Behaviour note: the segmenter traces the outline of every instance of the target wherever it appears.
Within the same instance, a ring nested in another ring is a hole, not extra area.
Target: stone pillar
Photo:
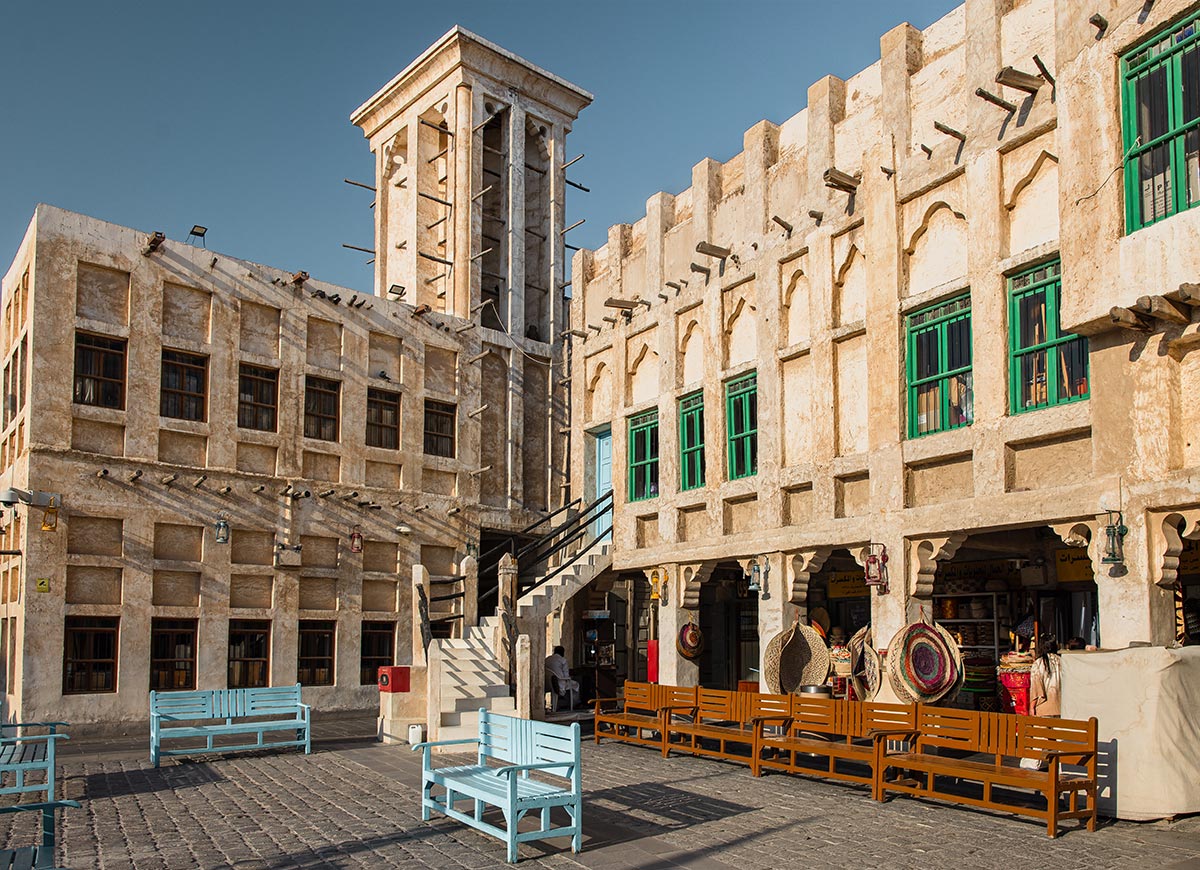
[[[536,719],[540,720],[544,718],[544,694],[542,674],[542,668],[533,666],[538,660],[533,653],[531,639],[529,635],[519,635],[515,645],[515,668],[517,676],[516,695],[516,712],[518,717],[526,719]]]
[[[455,89],[454,147],[453,240],[453,298],[446,300],[445,311],[467,319],[470,315],[473,262],[473,195],[473,99],[470,85],[460,82]]]
[[[462,636],[467,637],[471,628],[478,624],[478,566],[474,557],[466,556],[459,565],[459,574],[463,576],[463,619],[461,624]]]
[[[513,653],[516,640],[516,607],[518,586],[516,559],[510,554],[506,554],[501,558],[498,568],[498,600],[496,613],[498,618],[493,641],[493,646],[498,663],[505,672],[510,686],[514,683],[514,660]]]
[[[760,691],[767,691],[762,681],[766,647],[770,640],[796,617],[798,610],[790,600],[788,593],[786,554],[779,552],[767,554],[765,571],[764,592],[759,594],[758,613],[759,656],[759,679]]]
[[[422,564],[413,564],[411,590],[413,615],[411,637],[413,666],[421,666],[427,664],[428,646],[425,633],[429,630],[429,597],[430,583],[428,570]]]

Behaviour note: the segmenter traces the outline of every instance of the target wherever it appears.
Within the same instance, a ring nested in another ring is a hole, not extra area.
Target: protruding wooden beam
[[[1010,113],[1015,113],[1018,107],[1013,103],[988,91],[981,87],[975,90],[975,95],[994,105],[999,107]]]
[[[702,241],[696,244],[696,252],[708,256],[723,260],[729,257],[732,252],[731,248],[716,245],[711,243]]]
[[[861,179],[841,171],[832,166],[824,171],[822,177],[826,187],[848,193],[855,193]]]
[[[690,271],[702,274],[707,278],[711,275],[711,271],[708,267],[692,262],[690,265]]]
[[[1184,303],[1193,307],[1200,306],[1200,284],[1192,283],[1181,283],[1175,295]]]
[[[784,220],[777,215],[772,215],[771,220],[785,230],[785,231],[789,237],[793,230],[793,225]]]
[[[1036,94],[1044,82],[1040,77],[1017,70],[1009,65],[1000,70],[995,79],[998,84],[1027,92],[1031,94]]]
[[[1147,332],[1151,330],[1149,322],[1138,313],[1128,308],[1113,306],[1110,311],[1110,318],[1113,323],[1121,327],[1137,331]]]
[[[636,301],[614,297],[610,297],[605,300],[604,305],[606,307],[614,308],[622,310],[633,310],[638,306]]]
[[[1183,324],[1191,323],[1190,311],[1186,311],[1183,306],[1173,302],[1161,296],[1144,295],[1137,300],[1136,309],[1139,313],[1146,314],[1157,319]]]
[[[1098,30],[1097,37],[1103,36],[1108,28],[1109,24],[1108,20],[1103,16],[1098,13],[1094,13],[1088,20],[1090,24]]]
[[[1035,65],[1038,69],[1043,79],[1053,87],[1055,86],[1056,82],[1054,77],[1049,71],[1045,64],[1041,59],[1039,55],[1035,54],[1032,59]]]
[[[934,121],[934,128],[938,131],[962,142],[966,142],[966,134],[965,134],[938,121]]]

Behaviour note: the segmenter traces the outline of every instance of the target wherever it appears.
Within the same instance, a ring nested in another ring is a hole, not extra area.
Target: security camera
[[[8,507],[12,507],[22,501],[19,491],[12,488],[7,488],[0,491],[0,504]]]

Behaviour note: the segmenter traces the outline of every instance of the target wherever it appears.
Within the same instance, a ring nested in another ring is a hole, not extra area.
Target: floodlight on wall
[[[298,271],[292,274],[290,281],[291,284],[299,287],[303,285],[310,277],[306,271]]]
[[[193,225],[186,242],[190,244],[193,238],[199,239],[204,247],[206,247],[206,239],[207,227],[200,225]]]
[[[392,284],[388,289],[388,294],[401,298],[406,294],[406,289],[404,286],[397,284]]]
[[[145,246],[142,251],[143,256],[148,256],[158,251],[165,241],[166,237],[164,233],[156,231],[147,237]]]
[[[215,520],[214,527],[214,539],[217,544],[228,544],[230,537],[230,527],[228,521],[223,518]]]
[[[411,534],[412,528],[406,524],[401,523],[395,526],[395,532],[400,535],[406,535]]]
[[[1105,527],[1105,542],[1101,563],[1115,565],[1124,564],[1123,541],[1128,532],[1128,528],[1124,525],[1122,512],[1105,509],[1107,514],[1107,521]]]
[[[349,535],[349,548],[351,553],[361,553],[363,550],[363,536],[356,525]]]

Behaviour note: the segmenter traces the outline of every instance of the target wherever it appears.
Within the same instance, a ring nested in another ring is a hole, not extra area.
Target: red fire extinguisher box
[[[378,686],[380,691],[384,693],[406,693],[410,691],[410,668],[406,666],[381,666],[378,670]]]

